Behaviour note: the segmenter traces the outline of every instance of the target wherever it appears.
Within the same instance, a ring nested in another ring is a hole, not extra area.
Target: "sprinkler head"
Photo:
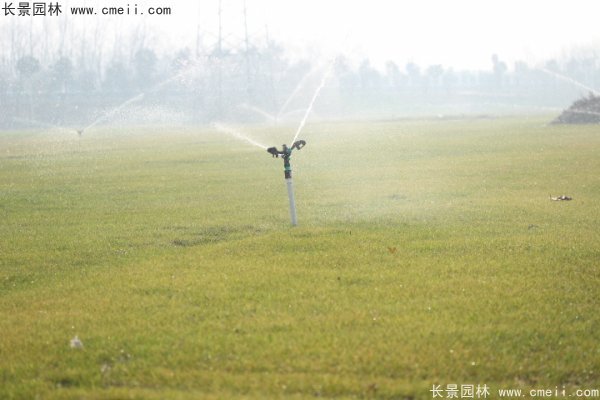
[[[267,149],[267,152],[271,154],[274,158],[278,158],[279,156],[286,157],[290,157],[293,149],[299,150],[303,148],[306,144],[307,143],[303,140],[299,140],[295,142],[291,145],[293,146],[289,147],[285,144],[282,145],[282,150],[277,150],[277,148],[275,147],[271,147]]]
[[[77,129],[76,131],[78,135],[79,136],[81,137],[83,133],[84,129]]]
[[[292,174],[292,169],[290,161],[293,149],[300,150],[307,144],[304,140],[298,140],[289,147],[285,144],[282,145],[282,150],[279,150],[275,147],[271,147],[267,149],[267,152],[275,158],[279,158],[280,155],[284,163],[284,177],[286,182],[290,207],[291,222],[293,226],[297,225],[296,209],[293,191]]]
[[[292,145],[292,149],[296,149],[299,150],[305,146],[306,144],[307,143],[303,140],[298,140]]]

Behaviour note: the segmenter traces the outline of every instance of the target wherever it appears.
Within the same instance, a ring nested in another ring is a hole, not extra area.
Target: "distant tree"
[[[6,77],[7,75],[4,70],[0,67],[0,109],[4,110],[4,112],[0,113],[0,127],[8,123],[8,117],[11,113],[8,106],[8,93],[7,95],[8,87],[8,80]]]
[[[558,62],[554,59],[552,59],[545,62],[545,68],[549,70],[554,72],[558,72],[560,71],[560,67]]]
[[[73,66],[70,59],[63,56],[54,62],[50,67],[47,75],[44,80],[46,86],[51,100],[49,107],[45,107],[45,110],[54,121],[63,123],[68,116],[68,100],[72,91],[73,81]]]
[[[442,84],[447,94],[452,94],[456,89],[459,83],[459,78],[456,72],[451,68],[448,69],[443,72],[442,83]]]
[[[40,63],[36,57],[30,56],[22,56],[17,62],[16,68],[21,78],[28,79],[32,77],[35,74],[40,71]]]
[[[154,81],[157,64],[157,57],[153,50],[142,48],[135,53],[133,62],[136,75],[136,80],[140,89],[144,89],[150,87]]]
[[[34,111],[37,100],[34,96],[34,92],[37,88],[39,84],[38,80],[36,78],[41,69],[38,59],[32,56],[22,56],[17,62],[16,68],[19,74],[19,86],[25,89],[24,91],[27,95],[27,99],[26,101],[28,106],[26,111],[27,113],[26,117],[31,120],[34,120]],[[20,98],[16,101],[20,103]]]
[[[435,88],[440,86],[441,84],[441,78],[444,72],[443,66],[438,64],[436,65],[432,65],[427,68],[426,73],[427,82],[429,86]]]
[[[391,88],[396,89],[396,90],[400,88],[404,85],[406,79],[404,75],[400,70],[400,69],[396,63],[392,61],[388,61],[386,64],[386,76],[388,84]]]
[[[532,85],[531,78],[531,72],[528,65],[522,61],[516,61],[514,65],[514,84],[517,90],[527,90],[527,87]]]
[[[518,74],[523,74],[527,72],[529,72],[529,67],[526,62],[522,61],[516,61],[514,65],[514,72]]]
[[[104,90],[113,93],[128,93],[134,91],[131,86],[130,73],[122,61],[118,60],[114,60],[107,68],[103,85]]]
[[[415,87],[420,86],[421,82],[421,74],[420,67],[416,64],[412,62],[408,62],[405,67],[409,80],[409,84],[413,87]]]
[[[73,77],[73,66],[71,60],[68,58],[63,56],[58,59],[50,68],[48,83],[51,90],[65,92],[68,90],[68,85],[71,81]]]
[[[336,59],[334,66],[334,77],[336,77],[339,83],[340,96],[342,105],[346,103],[354,96],[359,84],[358,79],[351,67],[348,58],[341,56]]]
[[[597,76],[596,59],[582,55],[577,57],[571,57],[567,62],[564,74],[571,78],[583,83],[596,89],[600,89],[596,87]]]
[[[502,62],[499,58],[497,54],[493,54],[492,57],[493,74],[494,78],[494,84],[499,88],[504,85],[504,78],[506,73],[508,69],[506,63]]]
[[[256,58],[253,63],[254,71],[253,85],[255,93],[261,93],[260,97],[254,100],[262,107],[271,111],[279,109],[280,103],[278,92],[278,83],[281,81],[289,67],[288,61],[286,60],[284,47],[278,42],[268,39],[267,44],[260,53],[260,57]],[[241,63],[238,68],[230,68],[230,70],[243,71]],[[240,63],[245,62],[245,58],[243,57],[238,59]]]
[[[97,89],[98,80],[98,76],[92,69],[88,68],[78,68],[73,80],[73,85],[77,91],[84,93],[89,93]]]
[[[459,84],[461,88],[466,89],[473,89],[479,86],[479,80],[477,72],[463,70],[458,73]]]
[[[359,68],[359,74],[362,88],[367,90],[370,89],[378,89],[381,85],[381,76],[378,71],[371,66],[369,59],[364,59]]]

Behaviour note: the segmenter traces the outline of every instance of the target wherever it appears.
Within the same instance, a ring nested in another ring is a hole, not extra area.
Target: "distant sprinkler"
[[[273,157],[277,158],[281,156],[284,162],[284,174],[286,182],[288,194],[290,210],[291,224],[296,227],[297,223],[296,209],[293,189],[292,172],[290,160],[293,149],[300,150],[307,144],[304,140],[298,140],[290,147],[284,144],[281,151],[276,149],[276,147],[267,148],[267,150]]]
[[[81,137],[84,131],[84,129],[77,129],[76,131],[79,137]]]

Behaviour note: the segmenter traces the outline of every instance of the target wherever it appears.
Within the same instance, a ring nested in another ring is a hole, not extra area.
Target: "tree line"
[[[171,52],[158,51],[143,35],[134,36],[127,44],[116,46],[109,58],[101,53],[98,37],[81,42],[81,47],[65,51],[64,44],[46,51],[28,51],[24,46],[13,43],[0,59],[0,126],[5,128],[43,124],[63,126],[81,126],[125,104],[115,118],[126,119],[127,115],[149,123],[159,116],[176,116],[186,123],[207,123],[218,120],[256,121],[294,118],[294,113],[302,113],[327,68],[333,69],[315,110],[319,116],[332,118],[377,116],[446,115],[469,113],[518,112],[522,110],[561,108],[600,86],[600,65],[597,48],[555,60],[549,60],[540,68],[519,61],[510,67],[497,55],[491,55],[488,69],[478,71],[458,70],[440,65],[421,66],[411,62],[401,66],[389,60],[382,69],[374,67],[368,59],[357,62],[342,55],[332,61],[316,59],[294,59],[283,45],[273,40],[265,40],[262,45],[229,46],[225,44],[186,46]]]

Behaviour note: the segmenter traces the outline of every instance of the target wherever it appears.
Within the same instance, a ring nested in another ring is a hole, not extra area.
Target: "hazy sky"
[[[560,55],[562,51],[574,46],[600,45],[600,2],[592,0],[451,0],[445,1],[433,0],[393,1],[376,0],[362,1],[324,0],[283,1],[254,0],[248,2],[261,10],[254,18],[264,20],[277,35],[297,43],[325,44],[330,51],[340,48],[370,57],[380,62],[389,58],[404,63],[411,60],[423,65],[439,63],[464,68],[485,68],[491,65],[490,56],[496,52],[501,58],[509,60],[523,59],[533,63],[545,58]]]
[[[491,68],[491,54],[496,53],[512,67],[514,61],[520,59],[532,64],[554,57],[559,57],[566,51],[589,48],[593,45],[600,50],[600,0],[415,0],[409,1],[357,0],[246,0],[248,28],[253,42],[264,43],[267,29],[271,39],[282,42],[300,56],[325,57],[341,51],[355,58],[369,57],[375,65],[382,65],[388,59],[403,65],[410,60],[421,65],[441,64],[459,69]],[[155,16],[85,17],[69,15],[65,12],[59,17],[75,25],[98,23],[124,31],[143,22],[155,41],[168,48],[174,43],[178,46],[194,44],[199,25],[205,44],[216,42],[219,0],[93,0],[58,0],[65,8],[73,6],[102,6],[137,5],[141,11],[150,7],[172,7],[171,16]],[[222,0],[222,20],[223,34],[227,42],[240,43],[244,35],[243,0]],[[45,21],[34,18],[34,23],[49,25],[60,19],[46,16]],[[0,25],[16,20],[20,23],[28,23],[23,19],[0,16]]]
[[[246,0],[249,30],[254,34],[254,40],[261,40],[267,25],[271,37],[292,44],[297,52],[320,47],[329,53],[340,49],[358,56],[371,57],[376,64],[391,59],[403,64],[409,60],[424,65],[439,63],[460,68],[489,68],[491,55],[496,53],[510,64],[519,58],[532,63],[561,55],[564,51],[594,45],[600,48],[600,2],[596,0],[414,0],[410,1],[398,0],[303,0],[299,1],[281,0]],[[200,0],[197,7],[183,1],[163,0],[172,6],[176,13],[191,13],[187,16],[200,18],[203,29],[208,32],[216,30],[218,0]],[[222,0],[223,31],[241,38],[243,25],[242,13],[244,0]]]

